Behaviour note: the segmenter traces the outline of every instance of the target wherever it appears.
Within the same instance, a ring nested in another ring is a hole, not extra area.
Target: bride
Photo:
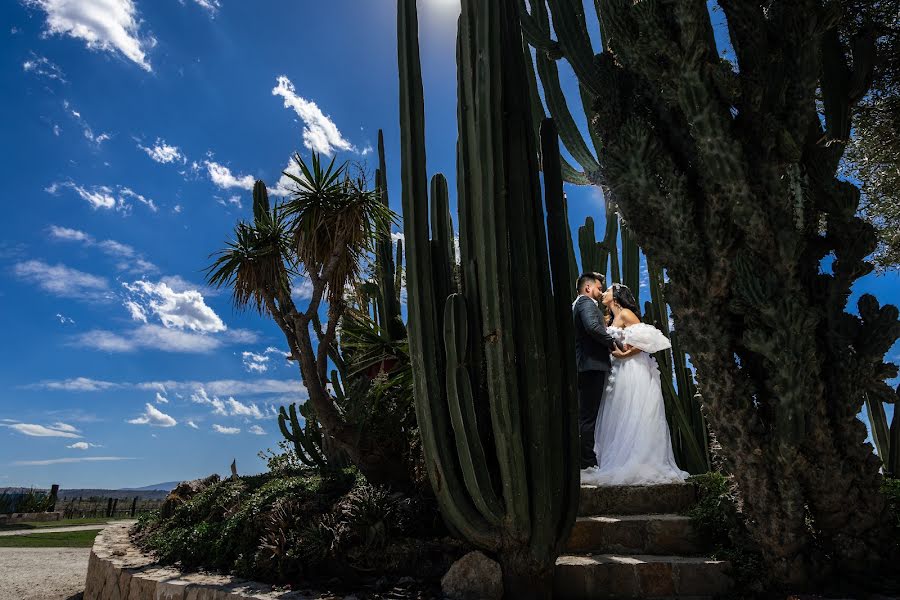
[[[582,470],[581,482],[590,485],[639,485],[683,482],[688,474],[678,468],[674,459],[661,389],[659,368],[652,354],[670,347],[670,342],[660,331],[651,325],[641,323],[633,293],[625,286],[615,283],[603,294],[601,299],[611,318],[607,331],[625,344],[626,351],[612,351],[612,367],[601,402],[595,429],[595,451],[598,466]]]

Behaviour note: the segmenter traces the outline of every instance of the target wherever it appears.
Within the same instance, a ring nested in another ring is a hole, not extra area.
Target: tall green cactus
[[[882,461],[885,474],[895,477],[900,477],[900,416],[897,411],[898,401],[894,399],[894,413],[889,425],[881,396],[873,398],[868,392],[865,396],[865,405],[871,428],[872,435],[877,452]],[[900,385],[895,392],[896,397],[900,397]]]
[[[300,405],[299,412],[304,421],[301,425],[296,403],[291,403],[286,411],[284,406],[279,407],[278,424],[284,438],[294,445],[295,454],[302,464],[317,469],[321,472],[338,469],[348,465],[347,457],[328,442],[310,404],[306,403]]]
[[[425,158],[424,115],[415,0],[399,0],[398,13],[404,226],[407,244],[410,338],[417,415],[429,476],[444,515],[450,526],[474,545],[496,553],[502,566],[507,594],[514,598],[549,597],[554,563],[567,538],[578,508],[578,444],[571,309],[572,281],[557,135],[551,121],[544,124],[542,133],[548,222],[544,224],[534,131],[531,127],[526,75],[513,0],[490,2],[463,0],[457,43],[458,81],[458,201],[461,261],[460,287],[447,277],[455,261],[446,190],[441,175],[433,179],[430,214]],[[487,413],[490,426],[478,420]]]

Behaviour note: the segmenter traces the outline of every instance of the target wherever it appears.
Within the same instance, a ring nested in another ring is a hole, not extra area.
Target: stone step
[[[726,572],[729,566],[727,562],[698,557],[605,554],[601,555],[562,555],[557,560],[554,578],[554,598],[561,600],[582,600],[604,598],[657,598],[684,597],[705,598],[725,594],[731,589],[732,583]]]
[[[632,515],[578,517],[567,544],[567,552],[572,553],[677,555],[691,555],[700,553],[689,518],[681,515],[664,514]]]
[[[696,503],[696,489],[691,483],[674,483],[668,484],[637,486],[595,486],[581,485],[579,516],[623,515],[682,513],[690,509]]]

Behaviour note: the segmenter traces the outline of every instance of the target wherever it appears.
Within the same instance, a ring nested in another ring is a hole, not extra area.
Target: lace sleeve
[[[636,347],[651,354],[670,348],[671,344],[668,338],[654,326],[643,323],[639,323],[628,327],[624,331],[624,343],[628,345]]]

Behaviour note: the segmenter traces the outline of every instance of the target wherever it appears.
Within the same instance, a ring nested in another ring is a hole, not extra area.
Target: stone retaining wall
[[[116,524],[106,528],[96,537],[89,560],[84,600],[234,600],[250,598],[260,600],[339,600],[341,597],[314,595],[298,591],[290,592],[282,589],[278,590],[268,585],[227,576],[198,573],[183,573],[173,568],[160,566],[130,542],[128,532],[129,524]]]
[[[0,525],[10,525],[25,522],[41,522],[58,521],[62,519],[63,513],[60,511],[53,511],[55,512],[23,513],[0,514]]]

